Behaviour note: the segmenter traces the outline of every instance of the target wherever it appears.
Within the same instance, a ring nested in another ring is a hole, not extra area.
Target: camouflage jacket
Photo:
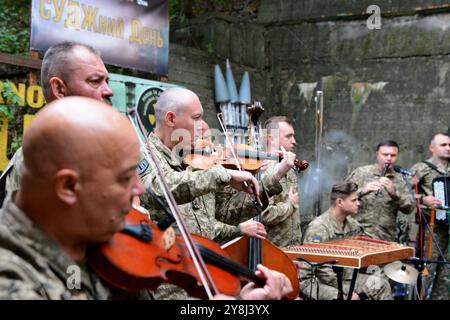
[[[255,208],[254,201],[254,197],[246,193],[237,191],[229,186],[226,187],[215,192],[216,208],[215,217],[222,222],[232,225],[238,225],[238,224],[254,217],[259,213],[264,213],[268,206],[270,197],[279,194],[284,189],[280,182],[275,179],[273,175],[265,175],[260,182],[260,198],[263,205],[262,207]]]
[[[445,174],[450,176],[450,164],[445,167],[439,162],[433,158],[429,158],[427,161],[435,165],[442,174],[435,170],[425,163],[423,162],[416,163],[411,169],[411,170],[416,176],[418,180],[419,190],[420,195],[425,196],[433,195],[433,191],[432,184],[433,179],[439,176],[443,176]],[[425,214],[429,214],[429,210],[424,209]]]
[[[288,193],[290,186],[296,191],[298,190],[298,184],[297,175],[292,169],[279,181],[283,188],[281,193],[270,198],[269,205],[262,215],[262,221],[266,227],[267,235],[267,239],[271,241],[278,246],[284,247],[285,246],[299,244],[301,243],[301,232],[300,215],[298,206],[294,201],[289,198]],[[264,175],[270,175],[273,171],[277,163],[276,161],[270,161],[267,169],[264,173]]]
[[[368,165],[357,168],[347,177],[346,181],[350,181],[359,185],[358,193],[361,204],[358,212],[354,217],[363,227],[366,233],[374,238],[389,241],[395,241],[396,235],[396,223],[398,210],[408,215],[415,211],[415,203],[410,191],[408,184],[403,179],[401,173],[391,172],[386,173],[386,177],[392,180],[395,190],[395,195],[390,195],[384,187],[379,193],[371,192],[365,194],[361,193],[363,188],[367,183],[378,180],[381,176],[381,173],[376,165]]]
[[[1,197],[0,202],[0,207],[2,202],[5,198],[7,193],[10,193],[14,191],[19,189],[21,177],[21,168],[23,164],[23,156],[22,147],[20,147],[13,156],[12,158],[3,172],[0,178],[0,193]]]
[[[317,243],[352,237],[360,235],[364,235],[364,231],[361,225],[353,218],[348,216],[345,224],[340,223],[334,216],[330,208],[312,221],[308,226],[304,234],[303,243]],[[307,263],[302,263],[300,277],[301,291],[309,298],[313,280],[318,282],[317,283],[319,293],[317,299],[320,300],[327,300],[336,299],[338,294],[338,286],[336,273],[328,266],[317,267],[314,271]],[[352,269],[344,268],[343,279],[346,282],[350,282],[353,273]],[[310,294],[315,297],[316,292]]]
[[[0,214],[0,299],[107,299],[111,293],[99,280],[95,275],[86,268],[72,260],[53,240],[30,220],[11,200],[10,194],[6,199]],[[76,279],[72,276],[79,271],[79,289],[76,289]],[[74,289],[68,289],[72,283]]]
[[[253,216],[257,213],[244,193],[231,191],[227,186],[230,179],[228,172],[221,166],[216,166],[203,170],[196,170],[190,167],[185,168],[180,157],[169,150],[155,134],[151,133],[149,138],[153,145],[161,168],[165,175],[165,179],[169,186],[181,212],[184,216],[190,232],[199,234],[213,240],[223,242],[242,235],[237,225],[232,225],[223,220],[219,221],[216,217],[215,208],[222,208],[223,217],[238,215],[243,212],[245,216]],[[156,195],[161,196],[162,192],[157,180],[157,174],[143,149],[141,162],[139,166],[139,173],[146,188],[152,190]],[[152,214],[152,219],[159,220],[165,215],[163,211],[147,191],[141,198],[143,207],[147,207]],[[274,186],[269,189],[273,192],[281,192],[281,185],[277,182],[273,182]],[[268,195],[265,195],[265,202],[268,203]],[[220,196],[215,193],[221,189]]]

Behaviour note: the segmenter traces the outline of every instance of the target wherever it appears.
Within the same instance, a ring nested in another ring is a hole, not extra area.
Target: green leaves
[[[28,54],[29,49],[30,27],[30,0],[0,0],[0,52],[15,54]]]
[[[10,146],[8,149],[8,154],[14,154],[17,149],[21,146],[22,142],[21,129],[19,133],[18,127],[21,127],[23,123],[18,121],[18,110],[19,105],[22,101],[22,97],[18,96],[12,87],[10,82],[8,80],[3,83],[2,89],[0,93],[4,100],[6,104],[0,104],[0,115],[5,116],[0,118],[0,130],[8,130],[9,141],[11,141]],[[5,121],[2,121],[5,117],[7,121],[9,126],[5,126]]]
[[[23,103],[22,98],[18,95],[16,93],[14,89],[13,89],[9,80],[7,80],[7,81],[3,83],[3,88],[1,92],[2,95],[6,101],[7,104],[20,105],[18,104]]]
[[[19,103],[23,102],[22,101],[21,97],[16,94],[11,85],[9,81],[7,81],[3,83],[3,88],[1,92],[1,94],[6,102],[7,104],[3,105],[0,105],[0,112],[5,116],[8,121],[14,121]]]

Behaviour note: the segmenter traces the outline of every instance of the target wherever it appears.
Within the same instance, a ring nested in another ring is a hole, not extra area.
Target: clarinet
[[[384,166],[381,176],[383,177],[386,175],[388,168],[389,170],[390,165],[389,163],[385,163]],[[384,187],[382,187],[376,191],[375,195],[377,196],[381,195],[382,189]]]

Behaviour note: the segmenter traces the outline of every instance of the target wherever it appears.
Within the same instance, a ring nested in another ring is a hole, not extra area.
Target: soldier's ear
[[[55,177],[54,182],[55,193],[58,199],[68,205],[73,205],[77,202],[78,192],[81,186],[80,182],[80,178],[77,172],[71,169],[62,169],[56,173]]]
[[[51,92],[50,93],[53,99],[60,99],[66,96],[67,96],[68,92],[67,87],[65,83],[61,78],[57,77],[51,77],[49,81],[50,90]]]
[[[272,134],[267,134],[267,143],[269,146],[272,145],[274,138]]]
[[[170,111],[168,111],[165,116],[164,119],[165,124],[169,127],[173,128],[175,125],[175,120],[176,116],[174,112]]]
[[[429,150],[431,154],[432,153],[433,155],[435,148],[434,150],[434,145],[432,142],[429,146]]]

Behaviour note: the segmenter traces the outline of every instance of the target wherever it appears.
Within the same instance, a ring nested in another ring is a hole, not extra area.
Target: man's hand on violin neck
[[[281,151],[282,161],[277,164],[274,171],[274,175],[277,180],[279,180],[283,178],[286,174],[294,165],[294,161],[296,157],[297,156],[293,153],[285,150],[284,147],[281,147]]]
[[[260,190],[258,181],[255,178],[250,172],[227,169],[227,171],[231,177],[230,181],[228,182],[230,186],[240,191],[243,191],[248,193],[253,194],[259,199]]]

